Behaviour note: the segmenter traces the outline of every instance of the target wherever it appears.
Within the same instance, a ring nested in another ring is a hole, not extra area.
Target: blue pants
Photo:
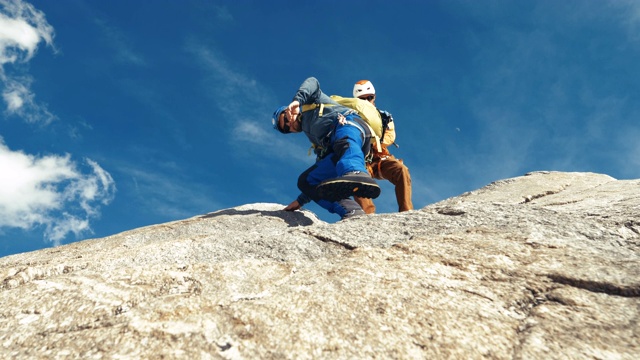
[[[299,176],[298,183],[299,189],[322,207],[341,216],[354,209],[360,209],[359,205],[352,199],[344,199],[336,202],[332,202],[319,198],[315,189],[318,184],[325,180],[342,176],[350,171],[359,171],[367,173],[365,165],[365,156],[370,150],[370,136],[368,128],[362,120],[354,115],[347,115],[347,121],[358,124],[358,126],[348,123],[344,125],[336,124],[330,140],[331,153],[318,161]]]

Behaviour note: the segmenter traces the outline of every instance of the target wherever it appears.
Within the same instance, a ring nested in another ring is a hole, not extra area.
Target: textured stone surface
[[[640,180],[616,180],[603,174],[540,172],[493,183],[483,188],[408,213],[367,216],[332,224],[322,222],[310,212],[286,213],[281,204],[252,204],[174,222],[138,229],[99,239],[0,258],[0,358],[78,358],[319,359],[388,358],[517,359],[635,359],[640,352]]]

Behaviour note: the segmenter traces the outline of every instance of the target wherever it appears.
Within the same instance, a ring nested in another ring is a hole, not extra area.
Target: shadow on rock
[[[289,211],[279,210],[275,211],[259,210],[252,209],[248,210],[226,209],[201,216],[201,218],[212,218],[226,215],[231,216],[241,216],[259,214],[262,216],[276,217],[285,221],[290,227],[301,226],[309,226],[314,224],[313,220],[306,216],[305,212],[297,211]]]

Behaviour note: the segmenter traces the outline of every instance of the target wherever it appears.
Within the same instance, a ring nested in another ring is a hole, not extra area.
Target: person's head
[[[299,115],[294,115],[294,120],[292,121],[287,118],[286,113],[287,106],[281,106],[274,112],[272,120],[273,128],[284,134],[300,132],[301,130],[301,125],[299,119]]]
[[[370,81],[366,80],[360,80],[354,84],[353,92],[353,96],[367,101],[374,102],[375,100],[375,89],[373,85]]]

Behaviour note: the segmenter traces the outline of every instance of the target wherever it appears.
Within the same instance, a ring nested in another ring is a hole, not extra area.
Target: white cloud
[[[69,233],[73,233],[78,236],[87,231],[90,231],[89,220],[76,217],[64,212],[60,221],[47,225],[47,229],[44,236],[52,240],[57,245],[59,245],[61,239],[64,239]]]
[[[6,112],[11,115],[17,115],[29,122],[36,122],[40,121],[46,124],[55,118],[47,111],[46,106],[38,104],[34,101],[35,96],[30,89],[31,78],[23,74],[9,74],[4,67],[17,62],[28,62],[36,52],[39,44],[43,41],[48,45],[53,46],[54,28],[46,21],[44,13],[34,8],[31,4],[18,0],[0,0],[0,82],[2,86],[2,97],[7,105]]]
[[[0,13],[0,51],[0,64],[18,61],[20,54],[12,50],[15,48],[26,53],[25,61],[30,59],[36,50],[42,36],[38,29],[29,24],[27,20],[22,18],[14,19]]]
[[[82,174],[78,169],[78,165],[72,161],[69,155],[61,156],[57,155],[37,156],[29,155],[19,151],[11,151],[0,138],[0,228],[9,227],[30,230],[40,226],[45,226],[45,238],[57,245],[71,232],[78,236],[85,232],[91,232],[89,221],[99,216],[100,204],[106,205],[112,200],[115,193],[115,184],[109,173],[105,171],[94,161],[87,158],[86,162],[91,171]]]
[[[49,112],[46,105],[35,102],[35,96],[30,90],[31,77],[26,76],[12,78],[8,77],[4,77],[4,88],[2,93],[2,97],[7,105],[6,112],[12,115],[16,115],[20,117],[28,123],[37,123],[48,124],[54,120],[56,116]]]
[[[9,112],[14,112],[20,109],[23,105],[25,101],[24,99],[28,94],[28,90],[21,84],[15,84],[19,85],[12,89],[8,89],[3,93],[3,97],[7,105]]]

